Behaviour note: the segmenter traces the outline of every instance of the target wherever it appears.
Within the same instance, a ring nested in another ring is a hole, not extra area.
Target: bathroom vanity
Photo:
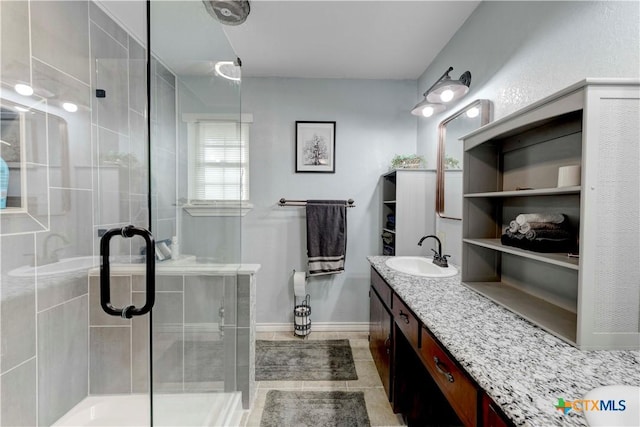
[[[566,415],[555,407],[560,397],[568,401],[580,399],[589,391],[599,386],[621,384],[635,385],[640,372],[640,351],[581,351],[461,284],[459,275],[446,278],[419,277],[397,272],[384,263],[390,257],[372,256],[367,259],[372,264],[370,298],[371,303],[370,348],[384,386],[395,412],[404,414],[409,425],[422,425],[426,422],[462,424],[466,426],[498,426],[585,425],[586,421],[580,412],[569,411]]]

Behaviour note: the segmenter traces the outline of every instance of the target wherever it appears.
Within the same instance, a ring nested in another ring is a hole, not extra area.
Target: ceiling
[[[317,78],[392,79],[417,79],[424,71],[479,4],[481,0],[467,1],[396,0],[376,1],[250,0],[251,11],[246,21],[238,26],[223,26],[207,13],[201,0],[182,1],[153,1],[152,6],[152,50],[175,72],[182,75],[195,75],[211,71],[212,61],[229,58],[234,53],[227,46],[215,41],[227,37],[237,56],[242,59],[242,76]],[[99,3],[141,40],[145,40],[144,1],[98,0]]]
[[[417,79],[476,8],[480,1],[281,1],[252,0],[250,15],[244,23],[238,26],[224,26],[224,30],[237,55],[242,59],[242,76],[263,76],[325,78],[384,79]]]

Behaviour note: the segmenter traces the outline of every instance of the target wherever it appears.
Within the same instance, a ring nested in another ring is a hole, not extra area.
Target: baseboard
[[[369,332],[369,322],[312,322],[311,327],[312,332]],[[293,323],[256,323],[256,332],[293,332]]]

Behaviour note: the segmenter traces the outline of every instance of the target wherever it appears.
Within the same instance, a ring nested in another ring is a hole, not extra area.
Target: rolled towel
[[[528,214],[519,214],[515,220],[519,226],[528,222],[533,222],[554,223],[559,224],[565,221],[565,215],[560,213],[532,213]]]
[[[563,221],[562,223],[538,222],[526,222],[518,227],[518,232],[524,234],[528,233],[531,230],[559,230],[566,229],[567,221]]]
[[[515,220],[511,220],[509,224],[508,230],[512,232],[513,233],[517,232],[519,229],[519,225]]]
[[[521,240],[525,238],[525,234],[522,234],[518,232],[512,232],[509,230],[507,230],[505,234],[506,235],[510,238],[513,239],[517,240]]]
[[[555,230],[566,229],[567,223],[566,219],[562,223],[540,222],[528,222],[529,228],[535,230]]]
[[[566,230],[561,229],[555,230],[535,229],[531,229],[525,234],[526,240],[543,239],[572,239],[572,234]]]
[[[526,222],[525,223],[519,226],[518,231],[519,233],[524,234],[525,234],[532,229],[531,228],[530,223]]]

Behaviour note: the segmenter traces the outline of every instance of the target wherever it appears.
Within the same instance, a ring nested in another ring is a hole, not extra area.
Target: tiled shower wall
[[[53,253],[60,258],[98,255],[98,230],[132,223],[148,227],[147,190],[147,150],[145,142],[146,74],[144,48],[94,4],[87,1],[1,1],[1,44],[0,77],[3,102],[8,96],[26,105],[41,100],[32,110],[33,137],[27,141],[27,171],[30,178],[27,197],[38,209],[32,229],[4,215],[0,232],[0,425],[49,425],[90,392],[90,346],[99,342],[89,335],[89,296],[87,274],[45,277],[14,277],[8,273],[20,266],[47,263]],[[152,161],[163,168],[164,176],[152,196],[158,220],[154,226],[163,238],[175,235],[175,186],[166,177],[175,177],[175,119],[175,97],[173,76],[157,63],[152,89],[155,93],[152,120],[165,128],[157,130],[162,149]],[[114,240],[111,251],[121,255],[137,254],[139,249],[128,240]],[[18,82],[29,83],[36,93],[26,101],[14,95],[11,88]],[[59,105],[69,100],[79,106],[76,113],[65,112]],[[106,90],[106,98],[95,98],[97,88]]]
[[[215,265],[209,273],[189,273],[188,265],[184,274],[156,274],[156,300],[153,312],[153,386],[155,391],[161,393],[184,392],[241,391],[244,409],[250,408],[255,386],[254,368],[255,350],[255,274],[224,274],[215,272]],[[90,394],[148,393],[149,337],[148,316],[128,320],[106,315],[99,306],[99,277],[96,272],[90,276],[89,307],[91,345],[90,362]],[[117,307],[132,303],[139,307],[145,303],[144,274],[112,274],[112,300]]]

